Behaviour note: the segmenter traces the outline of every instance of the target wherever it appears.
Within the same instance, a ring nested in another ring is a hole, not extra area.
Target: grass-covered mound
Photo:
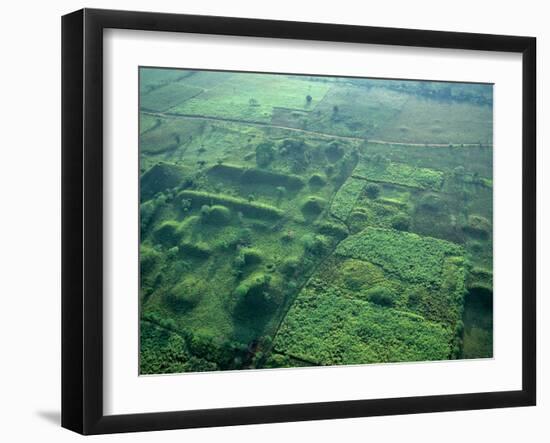
[[[209,169],[208,173],[215,177],[220,177],[227,180],[232,180],[240,182],[244,184],[260,185],[283,186],[290,190],[296,190],[304,187],[304,182],[302,178],[296,175],[290,174],[284,174],[273,171],[251,168],[242,167],[231,164],[216,164]]]
[[[209,206],[204,204],[201,208],[201,214],[202,220],[206,223],[219,226],[228,224],[231,220],[231,211],[226,207],[222,205],[215,205]]]
[[[316,216],[320,214],[324,209],[326,205],[326,201],[324,199],[314,196],[308,196],[303,202],[301,208],[302,212],[307,216]]]
[[[140,181],[140,196],[142,201],[149,199],[158,193],[175,187],[183,184],[189,175],[189,171],[177,165],[166,163],[158,163],[151,168],[142,175]]]
[[[193,276],[187,276],[169,291],[165,295],[166,302],[169,307],[175,311],[179,312],[194,308],[200,301],[207,291],[205,282]]]
[[[251,184],[257,183],[258,184],[268,184],[274,186],[284,186],[291,190],[298,189],[304,186],[304,181],[299,176],[288,174],[282,174],[269,171],[265,171],[257,169],[246,169],[241,177],[241,181]]]
[[[181,238],[182,234],[180,230],[180,224],[176,221],[172,220],[168,220],[161,223],[153,232],[153,238],[159,243],[165,246],[176,246]]]
[[[310,178],[308,182],[310,186],[315,187],[321,187],[325,185],[326,185],[326,179],[323,175],[319,174],[313,174]]]
[[[204,205],[216,205],[227,206],[248,216],[253,217],[272,219],[276,219],[282,217],[283,215],[282,211],[275,207],[266,204],[253,202],[227,195],[219,194],[215,194],[199,191],[184,190],[178,193],[178,198],[190,200],[193,207],[201,207]]]
[[[332,237],[338,240],[341,240],[347,236],[348,236],[348,231],[347,226],[340,222],[327,221],[319,223],[317,225],[318,232],[322,234],[327,236]]]

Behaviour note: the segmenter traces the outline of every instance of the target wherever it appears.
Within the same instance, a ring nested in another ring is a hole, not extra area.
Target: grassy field
[[[274,75],[256,74],[250,74],[246,76],[241,76],[238,83],[229,81],[217,84],[210,89],[204,90],[203,94],[174,107],[173,112],[179,114],[204,115],[215,117],[262,122],[270,122],[272,114],[274,108],[284,108],[292,110],[307,111],[313,109],[323,98],[329,86],[322,83],[309,82],[299,77],[287,77]],[[308,102],[307,96],[312,97]],[[244,95],[242,91],[248,92]]]
[[[480,358],[492,357],[492,87],[487,85],[241,73],[170,69],[140,68],[140,374],[148,374]]]
[[[203,89],[197,87],[186,85],[184,81],[176,81],[160,87],[144,95],[140,103],[141,109],[153,111],[167,111],[171,108],[195,97],[199,95],[203,92]]]
[[[492,120],[492,106],[469,103],[459,103],[435,101],[422,98],[410,97],[403,105],[400,112],[395,119],[386,121],[378,127],[378,131],[374,134],[372,138],[383,138],[401,142],[428,143],[447,143],[451,144],[472,143],[491,143],[493,131]]]

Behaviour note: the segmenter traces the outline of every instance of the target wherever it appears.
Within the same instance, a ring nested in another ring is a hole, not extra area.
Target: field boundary
[[[168,112],[154,112],[142,109],[143,114],[164,118],[172,118],[195,119],[234,123],[292,131],[325,138],[354,141],[368,142],[374,144],[403,146],[420,147],[432,147],[436,148],[451,147],[483,147],[492,148],[493,143],[486,143],[482,144],[478,143],[420,143],[392,141],[377,139],[372,139],[361,137],[346,136],[338,135],[322,132],[271,124],[271,123],[248,120],[236,119],[225,117],[210,116],[199,114],[183,114]]]

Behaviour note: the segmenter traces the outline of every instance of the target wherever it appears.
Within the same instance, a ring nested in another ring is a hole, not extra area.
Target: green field
[[[140,374],[148,374],[441,360],[492,357],[492,278],[492,89],[491,85],[146,68],[140,68]]]

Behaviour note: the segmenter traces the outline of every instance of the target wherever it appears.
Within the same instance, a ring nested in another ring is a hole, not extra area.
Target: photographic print
[[[151,67],[139,67],[140,226],[140,375],[214,371],[439,361],[493,357],[493,84],[196,70]]]

